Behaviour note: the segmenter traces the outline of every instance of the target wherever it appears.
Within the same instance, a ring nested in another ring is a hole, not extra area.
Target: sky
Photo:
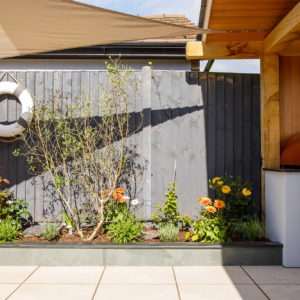
[[[196,24],[198,24],[200,10],[201,0],[126,0],[78,0],[78,1],[97,6],[117,11],[135,15],[158,14],[185,14],[190,20]],[[259,60],[216,60],[211,70],[213,72],[226,72],[249,73],[259,73]],[[206,63],[201,61],[201,69],[203,69]]]

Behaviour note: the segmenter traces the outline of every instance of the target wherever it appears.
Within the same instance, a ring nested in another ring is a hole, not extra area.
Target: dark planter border
[[[122,265],[140,266],[201,265],[282,265],[282,244],[275,242],[236,242],[234,243],[217,244],[201,243],[182,243],[164,244],[148,243],[128,244],[124,245],[101,243],[94,244],[90,243],[8,243],[0,244],[0,265],[20,265],[79,266]]]

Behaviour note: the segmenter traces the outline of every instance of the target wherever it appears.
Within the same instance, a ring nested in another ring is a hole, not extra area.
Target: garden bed
[[[275,242],[237,242],[220,244],[214,243],[183,243],[179,242],[167,244],[159,243],[140,243],[117,245],[119,244],[101,243],[97,242],[91,243],[33,242],[18,242],[14,243],[6,243],[0,244],[0,265],[18,265],[81,266],[116,265],[152,266],[185,265],[282,265],[282,245]]]

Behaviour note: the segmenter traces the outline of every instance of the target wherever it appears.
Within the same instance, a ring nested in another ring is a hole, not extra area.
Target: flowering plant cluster
[[[202,208],[199,219],[193,223],[193,230],[192,241],[213,242],[225,242],[227,238],[227,226],[225,221],[223,217],[223,210],[226,206],[224,201],[217,199],[213,202],[211,198],[205,197],[201,197],[197,199],[201,203]],[[187,234],[186,238],[188,238],[190,234]]]
[[[209,188],[215,191],[216,197],[217,198],[223,201],[227,204],[224,208],[224,217],[228,220],[234,220],[247,219],[250,214],[253,207],[255,207],[255,203],[251,197],[252,193],[251,190],[252,188],[250,182],[242,183],[240,177],[235,178],[226,174],[221,177],[216,177],[209,181]]]
[[[101,195],[104,197],[113,198],[111,199],[115,200],[120,203],[124,203],[128,201],[129,199],[129,197],[123,194],[125,193],[125,192],[123,188],[122,188],[119,187],[112,190],[103,190],[101,191]]]
[[[199,219],[193,223],[193,230],[192,241],[213,242],[221,242],[230,241],[229,234],[235,221],[238,220],[241,222],[248,219],[250,215],[250,209],[254,206],[254,202],[251,197],[251,185],[247,183],[242,184],[239,177],[235,179],[231,176],[226,175],[222,177],[216,177],[209,181],[209,188],[215,191],[216,197],[215,201],[207,197],[201,197],[197,199],[200,202],[201,210]],[[189,232],[185,238],[189,238],[190,234]]]

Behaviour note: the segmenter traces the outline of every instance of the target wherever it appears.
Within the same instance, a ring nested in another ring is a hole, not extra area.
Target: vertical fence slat
[[[34,176],[30,173],[30,175],[26,181],[26,201],[29,205],[29,209],[33,217],[35,216],[35,180]],[[35,101],[35,73],[32,71],[30,71],[26,73],[26,87],[31,95],[33,96]]]
[[[243,156],[244,160],[243,167],[243,177],[244,181],[251,181],[251,79],[250,75],[247,74],[243,76]]]
[[[35,210],[34,219],[37,220],[41,219],[44,207],[44,186],[43,175],[44,174],[35,176]],[[36,72],[35,77],[35,94],[37,101],[44,102],[45,102],[44,94],[45,80],[45,72]]]
[[[243,118],[243,93],[242,76],[239,74],[234,74],[234,82],[233,91],[234,91],[233,98],[233,110],[234,108],[233,115],[234,115],[233,120],[234,124],[233,131],[233,157],[234,167],[233,174],[235,177],[239,176],[243,176]]]
[[[225,172],[228,174],[233,175],[233,121],[234,117],[233,112],[233,75],[231,74],[226,74],[225,77],[225,112],[224,116],[225,120],[224,125],[225,129],[224,135],[225,147],[224,152],[225,162],[224,167],[225,165]]]
[[[253,199],[255,200],[257,207],[257,212],[260,216],[261,208],[260,202],[261,196],[261,143],[260,118],[257,116],[260,116],[260,79],[259,75],[252,75],[252,89],[251,93],[252,97],[252,112],[251,116],[252,124],[252,137],[251,142],[252,164],[252,177],[251,181],[253,184]]]
[[[224,173],[225,161],[225,142],[224,137],[225,139],[224,132],[225,112],[224,108],[225,88],[225,75],[221,74],[217,74],[216,79],[216,100],[217,98],[216,105],[216,147],[215,151],[216,155],[216,175],[221,177]]]
[[[26,158],[23,156],[19,156],[16,158],[12,158],[17,160],[17,164],[16,178],[17,182],[17,197],[26,201],[26,180],[28,177],[27,167]],[[24,72],[17,72],[17,79],[25,88],[26,84],[26,73]],[[18,117],[21,113],[21,104],[17,105],[17,115]],[[22,142],[18,141],[15,146],[16,148],[20,148],[22,146]]]
[[[206,133],[207,137],[207,158],[208,178],[210,179],[215,176],[216,172],[216,158],[215,154],[216,148],[216,138],[215,134],[216,130],[216,75],[212,73],[208,75],[208,95],[207,118],[207,129]]]

